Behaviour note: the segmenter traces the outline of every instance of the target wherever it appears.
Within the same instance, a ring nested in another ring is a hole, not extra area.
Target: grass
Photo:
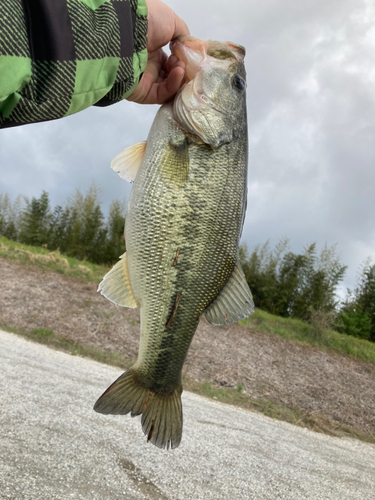
[[[310,414],[297,408],[280,403],[276,403],[271,401],[253,398],[235,388],[219,388],[214,386],[209,383],[200,383],[188,378],[183,378],[183,383],[184,389],[220,402],[233,405],[261,413],[272,418],[315,431],[338,437],[349,437],[358,439],[366,442],[375,443],[375,434],[366,434],[359,430],[352,427],[329,419],[323,415]]]
[[[96,361],[113,366],[119,367],[125,370],[129,368],[134,363],[135,359],[126,358],[118,352],[108,352],[99,350],[90,346],[86,346],[67,339],[55,333],[51,330],[46,328],[38,328],[28,331],[20,328],[16,328],[0,323],[0,329],[20,335],[28,339],[56,349],[64,351],[72,355],[79,355],[83,357],[87,357]]]
[[[297,408],[266,400],[252,398],[244,392],[241,383],[236,388],[216,387],[208,382],[202,383],[183,375],[183,385],[186,390],[217,401],[260,413],[266,416],[312,430],[339,437],[345,436],[358,439],[366,442],[375,443],[375,434],[370,435],[346,425],[335,422],[322,415],[313,415],[302,411]],[[135,358],[129,359],[116,352],[105,352],[92,347],[70,341],[46,328],[38,328],[28,331],[18,328],[10,327],[4,324],[0,324],[0,329],[23,336],[28,339],[71,354],[89,358],[99,362],[118,367],[125,370],[131,367],[135,363]]]
[[[289,318],[282,318],[257,309],[250,318],[240,322],[241,325],[261,332],[279,336],[285,339],[297,341],[302,344],[316,347],[325,350],[330,350],[342,355],[346,355],[359,360],[375,364],[375,343],[343,334],[330,330],[323,330],[320,335],[314,334],[313,327],[303,321]],[[40,247],[27,246],[0,236],[0,256],[28,265],[36,266],[43,269],[57,272],[77,279],[84,282],[100,282],[107,272],[108,268],[62,255],[57,251],[52,252]],[[134,319],[131,324],[137,324]]]
[[[100,282],[105,274],[108,272],[108,268],[91,263],[87,261],[82,261],[65,255],[61,255],[58,251],[50,251],[44,248],[24,245],[10,240],[4,237],[0,237],[0,257],[4,257],[23,264],[35,266],[45,270],[49,270],[72,277],[84,282]]]
[[[262,413],[267,416],[316,431],[338,436],[349,436],[368,442],[375,443],[375,435],[367,435],[356,429],[330,420],[323,415],[312,415],[290,406],[265,400],[255,399],[246,394],[240,382],[235,388],[217,387],[208,382],[202,383],[183,376],[184,389],[212,399]],[[370,342],[330,330],[321,331],[319,335],[314,334],[313,327],[303,321],[275,316],[257,309],[251,317],[240,322],[244,327],[254,329],[260,332],[295,341],[303,345],[336,352],[366,362],[375,363],[375,344]],[[106,267],[68,257],[42,248],[23,245],[0,237],[0,257],[4,257],[26,265],[36,266],[43,269],[58,272],[84,282],[99,282],[108,270]],[[6,331],[15,333],[36,342],[76,355],[90,358],[99,362],[125,369],[129,368],[136,360],[127,358],[116,352],[106,352],[68,340],[47,328],[37,328],[29,331],[0,323],[0,328]],[[89,300],[86,307],[91,308],[92,304]],[[132,325],[137,323],[134,319]]]
[[[307,346],[314,346],[320,349],[333,351],[339,354],[349,356],[355,359],[375,364],[375,343],[344,334],[339,333],[332,330],[322,330],[319,335],[315,334],[312,326],[301,320],[279,317],[257,309],[250,317],[240,322],[241,325],[247,328],[255,329],[260,332],[278,336],[287,339],[295,341]]]
[[[294,407],[266,400],[252,398],[243,391],[242,384],[238,384],[236,388],[217,387],[208,382],[202,383],[183,375],[183,386],[186,390],[217,401],[260,413],[266,416],[312,430],[339,437],[349,437],[358,439],[366,442],[375,443],[375,434],[369,435],[351,427],[331,420],[323,415],[310,414]],[[23,336],[28,339],[68,353],[72,355],[79,355],[90,359],[126,370],[134,364],[135,358],[128,359],[116,352],[105,352],[92,347],[70,341],[46,328],[38,328],[27,331],[23,329],[11,327],[0,323],[0,329]]]

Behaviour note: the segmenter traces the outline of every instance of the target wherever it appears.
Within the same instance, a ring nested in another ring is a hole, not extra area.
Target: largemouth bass
[[[180,443],[182,434],[181,375],[183,364],[201,315],[215,326],[227,325],[249,316],[253,311],[253,299],[238,259],[238,247],[243,225],[246,206],[248,149],[246,107],[246,77],[244,65],[245,48],[232,43],[206,42],[190,37],[182,37],[171,43],[171,52],[186,63],[186,82],[172,102],[164,105],[158,111],[146,142],[128,148],[115,158],[111,166],[124,178],[134,182],[129,201],[125,224],[126,252],[98,286],[102,294],[117,305],[128,307],[140,307],[141,325],[139,352],[136,363],[113,383],[96,402],[94,409],[99,413],[142,415],[142,427],[150,442],[161,448],[176,448]]]

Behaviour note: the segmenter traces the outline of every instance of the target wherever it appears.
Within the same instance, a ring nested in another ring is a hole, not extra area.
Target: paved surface
[[[110,499],[190,500],[209,499],[219,500],[255,499],[374,500],[375,446],[351,440],[333,438],[312,432],[256,414],[207,400],[189,393],[183,394],[184,432],[181,447],[171,451],[160,450],[145,442],[138,418],[132,419],[128,416],[107,416],[96,414],[91,407],[102,391],[121,373],[118,369],[53,350],[0,331],[0,498],[25,500]]]

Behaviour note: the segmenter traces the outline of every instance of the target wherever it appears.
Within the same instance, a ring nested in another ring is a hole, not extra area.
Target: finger
[[[163,70],[161,70],[159,74],[158,79],[157,78],[156,83],[161,83],[166,79],[167,73]]]
[[[173,39],[177,37],[177,36],[184,35],[190,35],[190,32],[188,27],[186,23],[180,17],[175,14],[175,28],[173,36],[170,38]]]
[[[161,54],[160,59],[160,63],[163,68],[166,64],[168,60],[168,57],[166,53],[161,49],[160,50]]]
[[[161,69],[161,61],[163,58],[163,53],[162,49],[160,49],[148,54],[148,61],[144,72],[141,80],[135,90],[127,98],[127,100],[136,102],[141,103],[148,103],[148,96],[153,86],[158,80]]]
[[[168,59],[165,65],[165,68],[168,73],[169,73],[174,66],[178,61],[178,59],[175,55],[171,55]]]
[[[149,54],[148,62],[142,78],[137,87],[130,96],[127,97],[127,100],[145,104],[162,104],[172,99],[177,92],[182,86],[185,75],[185,63],[176,58],[172,59],[172,64],[167,65],[171,68],[168,75],[161,66],[161,61],[163,58],[163,51],[160,49]]]
[[[156,82],[151,85],[147,85],[146,82],[148,93],[142,97],[138,96],[130,96],[132,97],[136,97],[136,102],[141,102],[144,104],[163,104],[168,101],[172,99],[181,86],[185,75],[185,70],[180,66],[176,66],[168,75],[168,76],[163,82],[159,83]]]
[[[166,54],[162,49],[158,49],[148,55],[148,60],[146,68],[144,73],[150,81],[156,81],[158,78],[168,58]]]
[[[176,65],[171,71],[166,79],[162,83],[158,84],[157,88],[155,89],[156,93],[156,101],[158,104],[162,104],[172,99],[181,87],[183,81],[185,76],[185,68],[180,65]]]

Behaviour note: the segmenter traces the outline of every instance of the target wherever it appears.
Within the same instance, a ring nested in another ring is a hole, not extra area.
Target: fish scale
[[[208,320],[215,325],[229,324],[249,315],[253,310],[252,297],[238,260],[238,248],[246,207],[247,177],[247,136],[245,89],[238,89],[244,75],[243,47],[215,42],[202,42],[199,48],[210,64],[202,62],[195,81],[193,77],[179,93],[174,102],[163,105],[158,112],[147,139],[147,148],[137,145],[124,151],[113,163],[113,168],[127,179],[130,171],[137,169],[126,216],[126,255],[105,277],[99,288],[106,297],[120,305],[141,308],[141,326],[138,358],[134,366],[112,384],[96,403],[95,410],[104,413],[142,415],[142,427],[150,442],[160,447],[179,446],[182,432],[181,381],[182,367],[201,315],[205,314]],[[177,42],[187,50],[197,49],[193,38],[187,37]],[[220,60],[208,55],[207,46],[215,56],[220,55]],[[199,96],[204,94],[210,97],[202,101]],[[173,49],[179,56],[180,45]],[[121,282],[125,291],[121,298]],[[222,113],[228,105],[228,114]],[[143,157],[138,162],[139,151]]]
[[[168,186],[160,174],[159,164],[153,160],[161,156],[168,134],[163,134],[164,140],[152,143],[134,183],[126,220],[126,230],[128,250],[130,280],[135,296],[143,303],[153,302],[154,308],[142,307],[141,346],[137,366],[145,384],[155,380],[161,368],[154,368],[160,355],[160,346],[166,335],[173,338],[173,352],[168,360],[168,379],[157,382],[173,388],[180,382],[181,370],[200,315],[210,304],[227,281],[234,268],[237,254],[239,231],[232,226],[241,225],[244,208],[243,191],[242,187],[246,179],[246,162],[242,162],[242,170],[234,168],[230,171],[227,167],[227,156],[233,157],[233,149],[238,150],[240,154],[244,154],[242,145],[235,142],[222,146],[217,152],[211,148],[192,146],[189,150],[189,172],[187,184],[182,187]],[[168,105],[162,110],[154,125],[159,131],[167,127],[164,123],[172,119],[172,106]],[[175,294],[181,292],[181,299],[170,329],[164,328],[172,311]],[[177,248],[181,249],[179,263],[174,268],[173,261]],[[170,214],[167,220],[160,217],[162,213]],[[141,237],[147,234],[148,245]],[[146,264],[147,273],[143,272]],[[147,283],[143,278],[147,275]],[[164,308],[159,304],[167,304]]]

